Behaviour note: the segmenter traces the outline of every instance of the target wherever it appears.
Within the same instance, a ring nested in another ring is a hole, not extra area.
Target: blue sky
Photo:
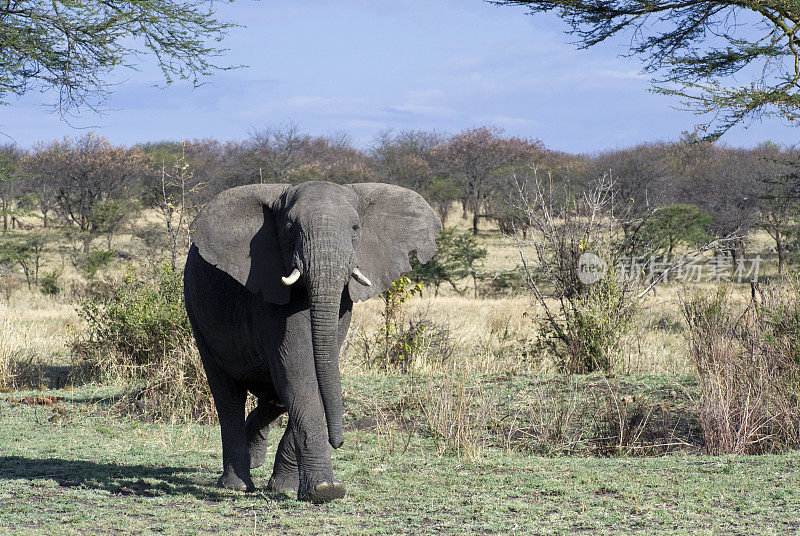
[[[509,134],[541,139],[549,148],[581,154],[623,147],[646,141],[675,140],[695,123],[693,114],[675,109],[677,100],[647,92],[649,81],[640,74],[640,60],[619,57],[627,50],[624,38],[589,50],[577,50],[563,32],[566,26],[552,15],[525,16],[523,9],[493,6],[478,0],[341,0],[337,2],[272,0],[240,0],[233,4],[217,4],[220,16],[247,26],[233,30],[223,45],[231,50],[221,61],[249,68],[218,73],[199,89],[179,82],[164,89],[152,87],[160,81],[158,69],[146,63],[139,72],[121,71],[116,76],[120,83],[102,117],[88,112],[65,121],[40,106],[54,96],[33,92],[0,110],[0,131],[25,148],[38,141],[79,135],[88,127],[118,144],[213,137],[222,140],[243,139],[254,129],[290,121],[311,134],[347,133],[362,147],[383,130],[425,129],[452,132],[479,125],[499,126]],[[753,146],[765,140],[795,145],[798,131],[771,120],[730,131],[722,140],[732,146]]]

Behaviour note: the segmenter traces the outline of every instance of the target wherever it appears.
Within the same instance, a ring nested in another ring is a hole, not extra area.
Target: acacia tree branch
[[[167,84],[179,79],[188,80],[198,86],[200,79],[217,70],[226,70],[234,67],[216,65],[211,61],[226,51],[215,46],[235,25],[216,18],[213,0],[37,0],[0,3],[0,104],[8,102],[10,95],[22,95],[32,89],[57,91],[59,96],[54,108],[63,115],[72,109],[85,106],[98,111],[108,97],[112,83],[108,79],[114,69],[121,66],[135,69],[135,61],[147,55],[154,56]]]
[[[620,33],[633,30],[633,41],[630,46],[631,53],[642,57],[645,72],[664,74],[653,79],[655,92],[680,97],[686,109],[708,118],[699,125],[707,140],[717,139],[735,125],[760,117],[777,116],[790,122],[800,119],[800,2],[792,0],[675,0],[668,2],[645,0],[487,0],[496,5],[525,7],[532,13],[554,11],[572,27],[567,33],[577,36],[580,49],[590,47]],[[766,36],[755,39],[731,18],[744,11],[757,14],[771,29]],[[761,78],[751,84],[731,87],[729,77],[746,67],[761,62]]]

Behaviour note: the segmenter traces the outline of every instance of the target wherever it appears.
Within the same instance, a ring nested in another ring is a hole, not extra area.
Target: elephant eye
[[[354,224],[352,228],[354,231],[358,231],[360,228],[359,224],[357,223],[355,224]]]

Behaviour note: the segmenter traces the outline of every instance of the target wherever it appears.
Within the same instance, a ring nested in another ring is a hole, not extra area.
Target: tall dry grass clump
[[[81,369],[88,378],[123,386],[128,392],[122,403],[129,409],[151,419],[167,421],[212,421],[215,414],[202,363],[193,343],[192,333],[183,302],[181,273],[174,271],[168,263],[162,263],[149,270],[128,272],[118,284],[110,287],[104,294],[84,300],[80,305],[79,314],[88,324],[87,330],[73,342],[73,353],[80,359]]]
[[[28,340],[27,333],[19,329],[13,322],[6,304],[0,304],[0,388],[9,389],[16,387],[17,368],[20,349],[27,346]]]
[[[496,413],[491,406],[493,400],[482,391],[480,384],[474,383],[468,386],[466,375],[453,370],[440,376],[432,378],[421,395],[420,405],[426,427],[432,435],[440,453],[453,453],[463,459],[476,459],[482,455],[488,439],[490,418]]]
[[[795,279],[769,285],[762,290],[753,286],[753,299],[746,307],[736,302],[728,289],[722,288],[714,292],[690,294],[683,298],[683,312],[689,326],[689,352],[697,368],[701,389],[700,420],[707,449],[710,453],[752,454],[783,451],[800,444],[800,288],[800,281]]]

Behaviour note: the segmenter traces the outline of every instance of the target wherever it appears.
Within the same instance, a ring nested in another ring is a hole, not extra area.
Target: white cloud
[[[418,115],[430,117],[451,117],[457,115],[457,112],[451,108],[443,106],[410,105],[402,105],[387,108],[386,110],[392,113]]]

